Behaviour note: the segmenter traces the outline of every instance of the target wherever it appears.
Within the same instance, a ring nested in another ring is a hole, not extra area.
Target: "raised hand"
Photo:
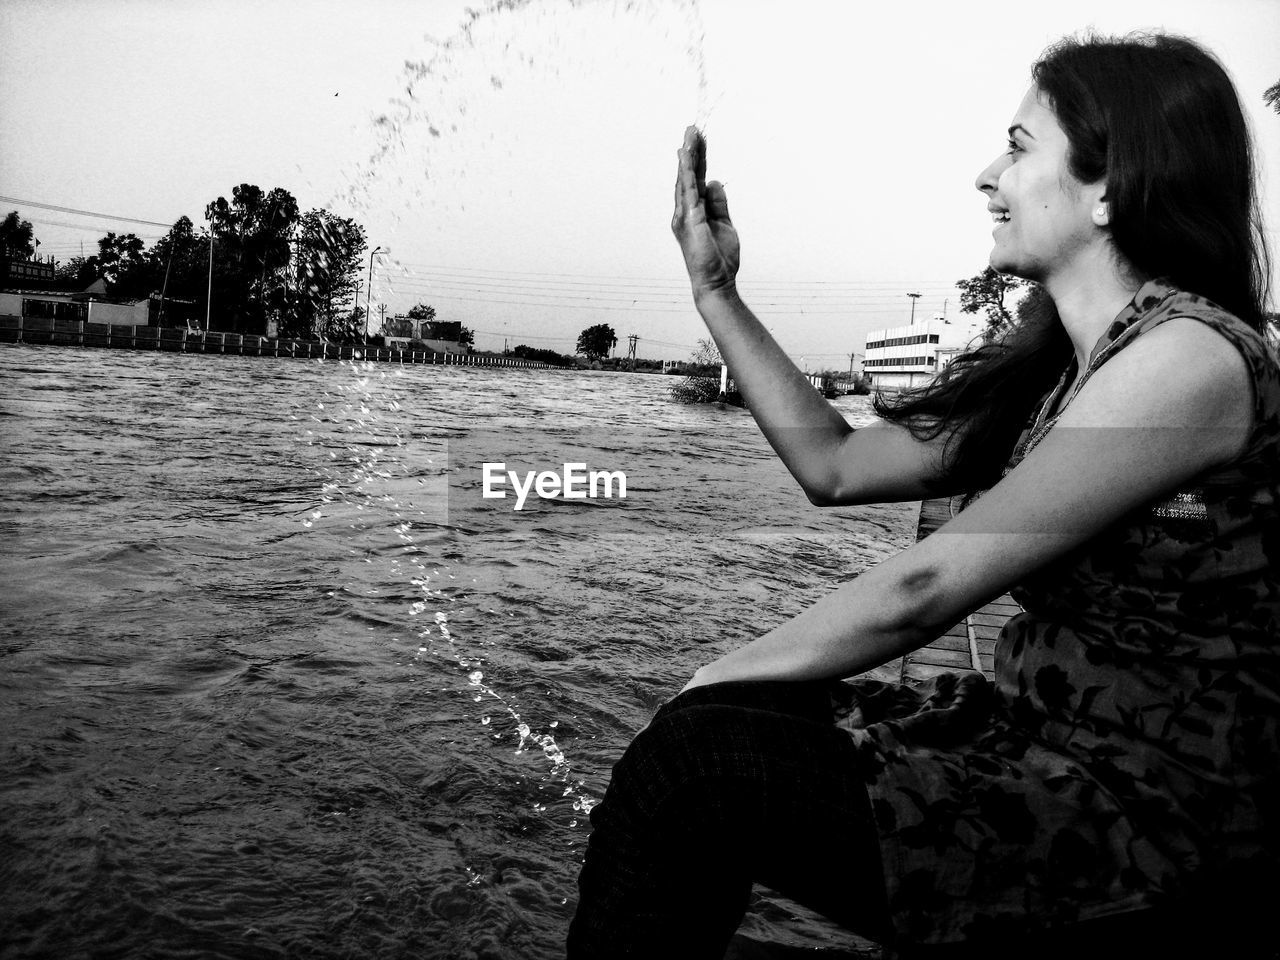
[[[733,289],[739,265],[740,249],[738,235],[730,220],[726,195],[722,184],[716,181],[706,182],[706,143],[700,131],[693,125],[685,130],[684,143],[678,151],[678,174],[675,189],[675,207],[671,227],[681,247],[695,298],[702,294]]]

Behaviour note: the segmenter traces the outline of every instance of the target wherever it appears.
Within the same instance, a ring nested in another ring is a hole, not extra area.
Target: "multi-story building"
[[[965,317],[954,320],[936,316],[904,326],[872,331],[867,335],[863,368],[873,390],[893,392],[919,385],[934,377],[955,356],[981,335],[984,324],[977,318]]]

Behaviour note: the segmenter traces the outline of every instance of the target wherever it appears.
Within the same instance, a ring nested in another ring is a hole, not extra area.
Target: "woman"
[[[872,569],[757,640],[703,667],[630,746],[597,810],[569,944],[571,957],[721,957],[743,911],[751,882],[760,881],[886,944],[1006,944],[1047,932],[1038,949],[1115,947],[1175,931],[1174,949],[1203,933],[1218,943],[1275,896],[1280,854],[1280,373],[1261,333],[1266,256],[1256,215],[1249,135],[1234,88],[1219,63],[1189,40],[1160,37],[1066,40],[1045,53],[1009,128],[1008,148],[976,180],[995,222],[992,267],[1042,284],[1056,309],[956,362],[941,381],[895,405],[880,404],[886,421],[854,432],[811,388],[735,292],[739,246],[721,185],[705,182],[703,140],[691,129],[680,152],[674,223],[699,308],[762,431],[815,504],[853,504],[985,492],[936,534]],[[995,686],[973,673],[914,691],[867,681],[839,682],[929,642],[975,607],[1011,588],[1026,612],[1011,619],[998,641]]]

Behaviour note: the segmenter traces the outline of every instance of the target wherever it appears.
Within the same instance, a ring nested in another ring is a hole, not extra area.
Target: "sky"
[[[1203,41],[1230,69],[1255,127],[1269,239],[1280,254],[1280,119],[1262,102],[1262,92],[1280,77],[1280,0],[1078,0],[1074,3],[812,0],[488,0],[386,0],[204,0],[5,0],[0,5],[0,213],[16,210],[34,225],[41,252],[61,259],[93,251],[105,231],[133,232],[151,242],[182,214],[200,226],[206,204],[244,182],[292,191],[303,210],[319,206],[364,224],[374,257],[369,295],[374,317],[424,302],[475,330],[478,349],[527,344],[571,353],[579,331],[598,322],[614,327],[622,353],[634,333],[640,357],[685,359],[706,333],[690,301],[680,255],[669,229],[677,147],[686,124],[698,123],[708,135],[709,176],[724,181],[744,252],[739,287],[788,353],[805,369],[845,369],[870,330],[907,324],[912,315],[957,315],[956,280],[979,273],[989,255],[991,223],[973,179],[1004,146],[1006,127],[1029,83],[1029,66],[1053,39],[1090,28],[1109,33],[1156,28]]]

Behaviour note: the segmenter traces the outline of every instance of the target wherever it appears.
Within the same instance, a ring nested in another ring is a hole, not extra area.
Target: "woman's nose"
[[[981,193],[993,193],[997,186],[999,177],[1007,163],[1007,155],[1002,153],[998,156],[984,169],[978,175],[975,181],[975,186]]]

